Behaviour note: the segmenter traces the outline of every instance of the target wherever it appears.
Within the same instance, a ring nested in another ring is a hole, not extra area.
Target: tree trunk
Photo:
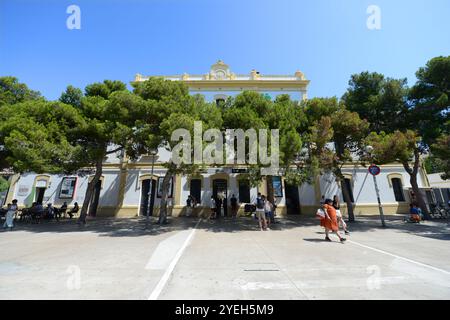
[[[425,219],[429,220],[430,218],[426,204],[419,189],[417,181],[417,175],[410,175],[410,181],[412,188],[413,191],[415,195],[418,206],[420,207],[424,215]]]
[[[164,177],[162,185],[162,192],[160,206],[160,210],[158,224],[163,224],[167,223],[167,202],[169,191],[171,178],[173,177],[173,174],[170,169],[168,169]]]
[[[353,207],[353,203],[351,202],[351,198],[349,192],[349,191],[345,183],[345,180],[340,178],[337,178],[338,185],[340,182],[342,193],[343,193],[344,199],[342,200],[346,200],[347,210],[348,214],[349,222],[354,222],[355,220],[354,212]]]
[[[96,170],[95,174],[93,178],[88,184],[83,204],[81,209],[80,216],[78,221],[81,223],[85,224],[86,222],[86,218],[90,202],[93,196],[95,188],[102,174],[102,170],[103,156],[101,158],[97,159],[96,164]]]
[[[421,209],[426,219],[430,219],[430,216],[425,202],[419,189],[417,181],[417,177],[419,169],[420,163],[420,154],[418,149],[416,148],[414,151],[414,163],[413,168],[411,168],[408,162],[404,162],[403,165],[405,169],[410,176],[410,180],[411,186],[415,196],[417,204]]]

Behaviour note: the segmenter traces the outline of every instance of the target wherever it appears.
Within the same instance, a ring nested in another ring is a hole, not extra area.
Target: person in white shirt
[[[216,202],[213,196],[211,196],[211,200],[210,205],[211,212],[210,219],[215,219],[216,217],[217,212],[216,207]]]
[[[14,217],[18,209],[17,202],[17,201],[18,200],[14,199],[6,214],[6,220],[3,226],[5,228],[7,228],[12,229],[14,226],[14,222],[13,224],[14,218]]]

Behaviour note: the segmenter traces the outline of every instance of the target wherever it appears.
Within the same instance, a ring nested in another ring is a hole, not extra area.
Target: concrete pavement
[[[152,223],[147,230],[142,219],[104,219],[93,221],[83,228],[70,221],[37,225],[19,225],[11,232],[0,231],[0,299],[270,299],[450,299],[450,222],[434,221],[419,225],[407,224],[396,218],[390,218],[386,229],[379,228],[379,221],[374,218],[361,219],[350,226],[352,232],[345,244],[324,242],[324,233],[315,219],[290,217],[273,226],[271,231],[259,232],[255,221],[248,218],[241,218],[236,222],[229,220],[199,222],[196,218],[174,218],[169,225],[161,227]]]

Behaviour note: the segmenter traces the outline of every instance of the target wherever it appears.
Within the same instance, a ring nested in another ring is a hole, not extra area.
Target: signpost
[[[374,164],[372,164],[369,168],[368,170],[369,172],[373,177],[376,194],[377,198],[380,216],[383,228],[384,227],[386,227],[383,210],[381,203],[377,181],[376,176],[380,174],[381,172],[381,168],[378,166]]]

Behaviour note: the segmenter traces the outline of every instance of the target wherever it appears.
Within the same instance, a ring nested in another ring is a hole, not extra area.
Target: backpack
[[[256,204],[258,209],[264,209],[264,202],[262,198],[257,198],[257,202]]]

